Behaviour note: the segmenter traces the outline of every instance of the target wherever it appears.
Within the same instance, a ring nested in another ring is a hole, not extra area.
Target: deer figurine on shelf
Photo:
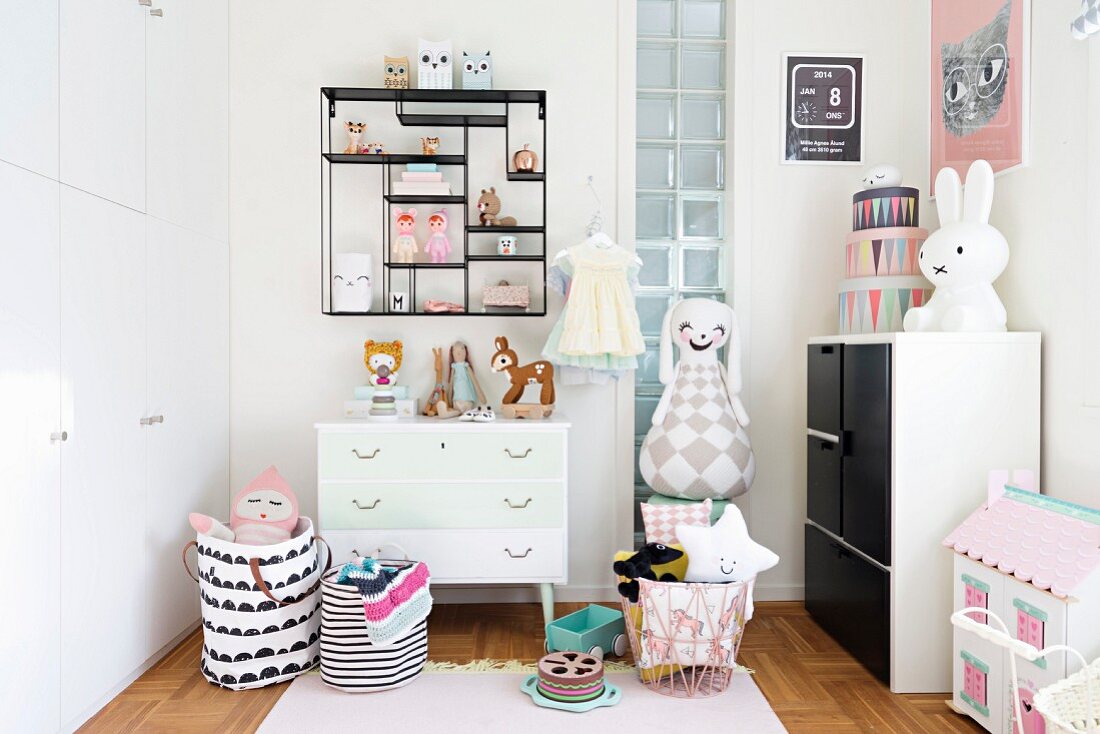
[[[520,366],[517,353],[509,347],[508,339],[502,335],[495,339],[496,352],[492,356],[490,363],[491,370],[498,373],[503,372],[507,374],[511,382],[511,387],[502,399],[502,413],[509,418],[523,417],[542,418],[549,416],[553,409],[555,400],[554,367],[549,361],[541,360]],[[540,404],[518,404],[527,385],[541,385]]]

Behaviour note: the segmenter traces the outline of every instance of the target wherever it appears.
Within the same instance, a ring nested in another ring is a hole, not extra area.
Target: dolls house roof
[[[1006,485],[1003,495],[978,508],[942,542],[956,552],[995,568],[1061,598],[1067,597],[1100,567],[1100,511]]]

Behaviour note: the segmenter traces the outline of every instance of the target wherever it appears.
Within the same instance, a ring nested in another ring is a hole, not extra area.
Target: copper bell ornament
[[[513,164],[517,172],[533,172],[537,169],[538,159],[537,154],[529,149],[529,144],[524,144],[523,149],[516,152],[513,157]]]

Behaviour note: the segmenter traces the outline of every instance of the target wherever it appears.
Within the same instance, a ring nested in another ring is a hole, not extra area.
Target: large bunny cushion
[[[652,418],[652,425],[642,445],[639,457],[639,469],[644,479],[653,490],[666,496],[695,500],[732,498],[747,492],[755,476],[755,462],[747,430],[749,418],[739,396],[741,391],[740,344],[735,313],[727,305],[713,300],[699,298],[680,301],[671,307],[664,317],[660,346],[660,379],[665,388]],[[725,368],[717,357],[724,346],[728,354]],[[679,361],[673,364],[673,342],[679,350]]]
[[[965,199],[959,175],[952,167],[941,169],[936,178],[937,207],[942,225],[922,245],[919,257],[921,272],[937,288],[925,306],[911,309],[906,313],[903,324],[905,331],[1006,331],[1007,313],[992,284],[1004,270],[1009,260],[1009,246],[1003,235],[988,223],[994,193],[994,174],[987,160],[976,160],[967,173]]]

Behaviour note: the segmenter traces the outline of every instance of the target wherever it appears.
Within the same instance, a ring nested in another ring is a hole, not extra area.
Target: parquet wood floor
[[[892,695],[815,624],[798,602],[760,602],[742,643],[741,663],[755,670],[755,680],[790,733],[834,734],[863,733],[936,734],[984,731],[971,721],[953,713],[943,704],[946,694]],[[290,683],[244,692],[231,692],[208,684],[197,668],[203,638],[198,630],[113,700],[79,731],[84,732],[170,732],[181,734],[227,734],[253,732]],[[429,653],[431,660],[464,663],[476,658],[515,659],[533,662],[543,655],[542,611],[538,605],[503,604],[499,605],[436,605],[429,622]],[[584,606],[580,604],[557,604],[558,616]]]

